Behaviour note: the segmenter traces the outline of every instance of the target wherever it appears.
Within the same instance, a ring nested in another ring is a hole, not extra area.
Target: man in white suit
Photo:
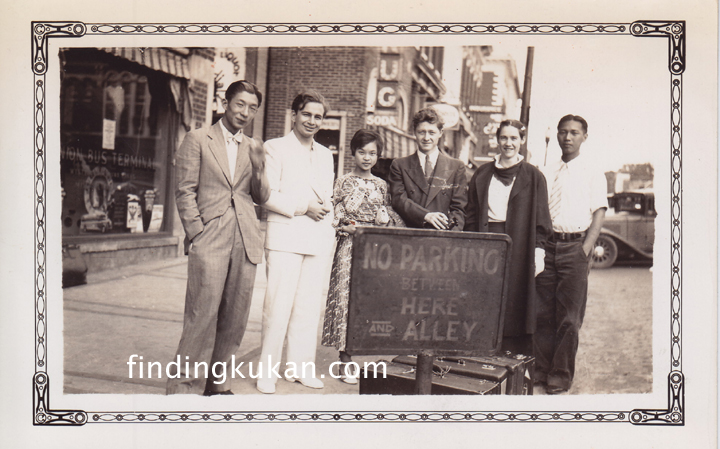
[[[262,370],[256,386],[259,391],[268,394],[274,393],[277,380],[281,372],[291,382],[297,381],[310,388],[323,388],[323,382],[315,377],[314,366],[319,321],[324,300],[322,293],[326,284],[335,232],[332,226],[332,193],[334,177],[333,158],[330,150],[314,141],[315,134],[319,131],[328,108],[325,99],[316,91],[307,91],[297,96],[292,103],[292,131],[284,137],[266,141],[267,173],[271,191],[269,199],[263,206],[268,210],[268,225],[265,243],[268,285],[263,308],[263,338],[260,362]],[[287,340],[287,364],[285,370],[278,369],[286,336]]]
[[[192,393],[207,395],[232,394],[228,385],[230,376],[217,377],[215,366],[223,367],[229,365],[242,340],[249,314],[257,264],[262,260],[262,235],[253,202],[264,204],[270,193],[265,170],[265,155],[261,142],[243,135],[243,130],[253,119],[262,101],[262,95],[254,84],[246,81],[238,81],[228,86],[223,104],[225,108],[225,116],[210,128],[194,130],[187,134],[177,153],[177,175],[176,204],[186,235],[186,251],[189,255],[183,331],[175,359],[178,370],[167,382],[167,394]]]

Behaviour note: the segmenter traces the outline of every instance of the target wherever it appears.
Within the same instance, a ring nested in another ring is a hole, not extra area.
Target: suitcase
[[[466,361],[466,359],[450,360],[447,358],[436,357],[433,362],[433,367],[434,371],[442,372],[443,371],[463,376],[479,379],[489,380],[500,384],[500,394],[507,394],[507,382],[510,375],[510,370],[506,367],[501,365]],[[417,356],[398,356],[393,359],[393,362],[413,366],[417,365]]]
[[[385,361],[378,361],[378,366],[366,366],[367,370],[361,368],[359,390],[360,395],[379,394],[406,395],[413,395],[415,388],[415,368],[409,365]],[[473,378],[439,371],[434,368],[431,395],[489,395],[500,394],[500,384],[489,380]],[[385,364],[385,377],[383,377],[381,362]]]
[[[505,394],[516,395],[532,395],[533,391],[533,385],[535,361],[534,357],[520,354],[515,354],[507,353],[503,355],[476,357],[460,357],[452,356],[444,357],[440,360],[447,362],[454,362],[465,366],[477,364],[491,366],[508,369],[508,377],[506,383]],[[478,372],[482,372],[478,369],[474,368]]]

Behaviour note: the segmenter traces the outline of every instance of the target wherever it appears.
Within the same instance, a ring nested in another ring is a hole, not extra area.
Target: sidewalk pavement
[[[64,394],[100,393],[119,394],[165,394],[165,365],[174,359],[182,330],[185,292],[187,277],[187,257],[184,256],[88,275],[88,284],[64,289]],[[245,362],[241,371],[246,377],[231,380],[231,389],[236,394],[260,394],[255,387],[255,380],[248,376],[248,363],[253,361],[253,373],[257,370],[261,347],[262,304],[267,283],[264,263],[258,266],[250,315],[245,335],[236,356],[236,363]],[[316,360],[316,375],[324,374],[325,389],[316,390],[282,380],[278,381],[276,394],[358,394],[358,386],[346,384],[329,376],[329,365],[339,359],[336,349],[318,345]],[[144,372],[140,379],[139,365],[134,366],[133,378],[129,377],[128,359],[133,353],[142,357]],[[153,377],[148,379],[147,362],[161,362],[163,369],[162,379],[157,379],[157,369],[153,369]],[[374,361],[384,357],[368,356],[353,358],[362,366],[364,362]],[[318,331],[318,342],[322,331],[322,319]]]

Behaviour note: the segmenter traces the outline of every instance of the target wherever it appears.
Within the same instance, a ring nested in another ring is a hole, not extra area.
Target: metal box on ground
[[[465,359],[453,360],[449,360],[441,358],[436,358],[433,362],[433,368],[434,372],[447,372],[476,379],[482,379],[492,381],[500,384],[500,394],[506,394],[508,389],[507,382],[511,371],[507,367],[495,364],[491,364],[471,362],[466,362]],[[398,356],[393,359],[393,362],[413,366],[417,365],[417,356]]]
[[[407,395],[413,395],[415,388],[415,368],[409,365],[384,361],[385,367],[385,376],[383,377],[382,368],[377,369],[382,366],[379,361],[377,366],[369,366],[368,372],[361,368],[359,389],[361,395],[376,394]],[[483,395],[500,394],[500,384],[489,380],[475,378],[454,374],[444,371],[434,370],[431,391],[431,395]]]
[[[481,365],[487,367],[495,366],[499,370],[506,369],[508,373],[504,394],[519,395],[532,395],[533,389],[534,368],[535,362],[534,357],[520,354],[515,355],[511,354],[504,355],[475,357],[461,357],[449,356],[438,359],[444,362],[455,364],[453,367],[464,372],[468,370],[479,373],[484,372],[476,365]]]

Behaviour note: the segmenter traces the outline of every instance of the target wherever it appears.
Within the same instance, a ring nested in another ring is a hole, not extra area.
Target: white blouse
[[[509,199],[510,193],[514,184],[514,178],[509,186],[506,186],[494,176],[493,176],[490,182],[488,194],[488,217],[490,222],[505,222],[506,220]]]
[[[490,182],[488,192],[488,218],[490,222],[504,222],[506,221],[509,198],[515,179],[507,186],[505,185],[493,175]],[[495,166],[502,169],[509,168],[511,167],[502,167],[499,163],[499,154],[495,160]],[[518,165],[523,159],[522,155],[519,155]]]

